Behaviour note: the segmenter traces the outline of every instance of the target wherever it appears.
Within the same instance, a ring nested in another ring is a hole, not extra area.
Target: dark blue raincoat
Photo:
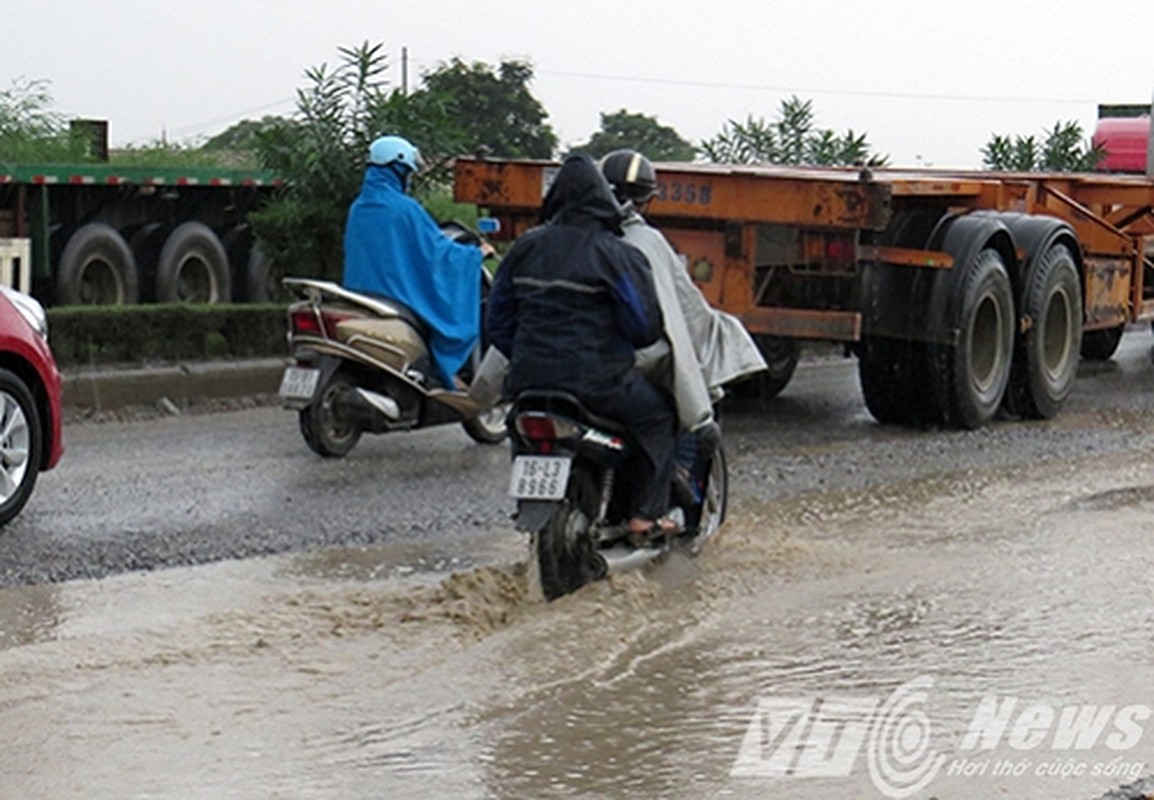
[[[635,444],[626,473],[631,514],[653,520],[668,511],[676,417],[671,402],[634,369],[634,349],[654,343],[662,334],[662,317],[648,263],[642,253],[620,239],[620,228],[624,215],[600,171],[588,157],[573,156],[565,160],[543,202],[542,216],[548,223],[522,235],[502,261],[489,300],[487,324],[493,346],[505,354],[510,362],[505,388],[512,396],[529,389],[562,389],[575,395],[593,412],[625,423]]]
[[[390,167],[369,166],[366,171],[361,191],[349,210],[344,239],[344,286],[350,290],[380,295],[403,303],[432,328],[430,351],[440,379],[446,386],[453,387],[453,377],[469,356],[480,334],[481,251],[476,246],[459,244],[445,237],[427,211],[404,191],[400,176]]]

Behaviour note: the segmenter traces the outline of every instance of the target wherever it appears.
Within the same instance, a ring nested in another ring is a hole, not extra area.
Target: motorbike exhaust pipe
[[[665,552],[659,548],[636,548],[614,547],[598,551],[597,556],[599,561],[603,564],[606,576],[639,568],[655,560]]]
[[[392,398],[358,387],[355,391],[356,396],[374,410],[380,413],[388,419],[394,421],[400,418],[401,412],[398,403]]]

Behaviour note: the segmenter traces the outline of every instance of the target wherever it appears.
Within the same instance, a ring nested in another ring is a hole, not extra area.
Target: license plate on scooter
[[[288,366],[284,372],[278,393],[284,401],[311,401],[315,393],[320,377],[320,369],[295,366]]]
[[[521,455],[514,459],[509,493],[513,498],[528,500],[557,500],[564,498],[572,459],[561,456],[543,456]]]

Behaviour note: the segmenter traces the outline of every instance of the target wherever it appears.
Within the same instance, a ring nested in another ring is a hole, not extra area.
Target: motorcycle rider
[[[431,215],[407,193],[410,179],[422,164],[418,148],[402,137],[389,135],[378,138],[371,143],[361,191],[349,209],[344,236],[344,288],[359,292],[380,295],[405,305],[430,328],[429,350],[437,376],[444,386],[454,388],[456,374],[469,356],[479,337],[482,248],[458,243],[444,236]]]
[[[681,430],[694,432],[706,447],[714,446],[719,436],[712,407],[722,397],[724,384],[765,369],[766,364],[751,336],[736,317],[711,307],[690,276],[683,260],[659,231],[648,224],[643,215],[657,189],[656,170],[646,157],[633,149],[620,149],[606,155],[599,165],[627,215],[622,225],[625,241],[643,252],[651,268],[665,324],[665,339],[639,353],[637,363],[642,372],[670,390],[674,395]]]
[[[493,345],[510,360],[504,388],[510,397],[532,389],[564,390],[574,395],[593,413],[619,420],[628,427],[635,445],[630,451],[635,460],[627,471],[630,481],[630,533],[651,535],[678,532],[673,522],[661,518],[668,511],[675,431],[675,414],[668,397],[634,369],[634,349],[652,344],[661,336],[662,322],[650,271],[642,254],[619,239],[623,212],[593,161],[584,155],[566,159],[545,196],[542,208],[543,224],[521,236],[503,259],[488,301],[488,329]]]

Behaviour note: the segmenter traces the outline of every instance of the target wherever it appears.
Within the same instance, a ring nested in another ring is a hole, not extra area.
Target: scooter
[[[294,363],[286,367],[279,390],[283,405],[299,413],[299,427],[308,446],[322,457],[338,458],[347,455],[365,433],[384,433],[458,422],[476,442],[494,444],[505,440],[507,404],[481,413],[465,392],[442,388],[435,380],[427,342],[427,327],[412,311],[396,301],[354,292],[328,281],[287,277],[282,283],[299,298],[288,309],[290,347]],[[480,361],[480,345],[459,376],[468,383]],[[483,271],[480,280],[488,281],[488,274]]]
[[[532,534],[541,587],[547,600],[556,599],[598,579],[657,561],[676,550],[695,557],[725,520],[728,491],[728,475],[724,451],[720,443],[707,454],[689,442],[690,457],[682,459],[673,482],[671,518],[681,523],[679,534],[641,540],[627,529],[626,494],[621,477],[631,447],[626,429],[618,422],[591,414],[574,396],[563,392],[526,392],[516,398],[509,413],[509,431],[513,455],[510,494],[517,501],[516,528]]]

